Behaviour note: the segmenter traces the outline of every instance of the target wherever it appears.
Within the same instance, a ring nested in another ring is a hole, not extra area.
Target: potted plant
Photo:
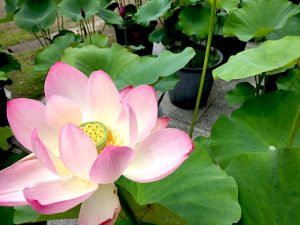
[[[204,4],[203,2],[191,3],[187,5],[182,5],[181,1],[177,1],[172,4],[172,8],[164,15],[163,27],[155,30],[150,37],[151,40],[157,42],[162,42],[166,47],[168,49],[173,52],[181,52],[185,47],[190,46],[195,50],[196,54],[192,60],[182,69],[178,71],[179,81],[173,90],[169,91],[170,100],[175,105],[181,108],[190,109],[194,108],[196,102],[204,59],[206,41],[208,34],[210,18],[210,8],[209,4]],[[213,83],[211,71],[221,63],[223,58],[222,53],[212,46],[211,51],[206,78],[202,97],[200,103],[200,108],[206,105]]]
[[[136,50],[136,53],[140,55],[150,55],[152,52],[153,43],[148,40],[149,34],[154,30],[157,23],[157,19],[167,11],[171,6],[171,0],[152,0],[144,2],[138,0],[134,2],[134,4],[131,3],[125,4],[125,1],[119,0],[118,1],[108,4],[103,8],[99,11],[98,15],[108,24],[112,25],[115,30],[117,42],[122,45],[130,46],[134,50]]]

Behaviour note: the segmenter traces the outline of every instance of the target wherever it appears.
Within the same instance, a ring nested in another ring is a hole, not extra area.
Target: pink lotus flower
[[[9,206],[16,206],[29,205],[38,212],[44,214],[51,214],[63,212],[81,203],[79,219],[79,225],[113,224],[120,210],[120,205],[114,182],[122,175],[135,182],[151,182],[159,180],[167,176],[178,168],[188,156],[193,149],[193,145],[189,137],[182,131],[167,127],[169,118],[157,118],[157,103],[155,93],[152,87],[144,85],[136,88],[130,87],[125,88],[119,93],[109,76],[102,71],[93,72],[89,78],[76,69],[68,65],[58,62],[49,71],[45,84],[46,105],[34,100],[26,99],[16,99],[9,101],[7,111],[9,123],[14,134],[20,143],[34,153],[0,172],[0,205]]]

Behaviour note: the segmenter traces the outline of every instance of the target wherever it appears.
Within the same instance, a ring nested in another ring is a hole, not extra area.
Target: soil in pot
[[[196,50],[196,55],[189,63],[186,67],[178,71],[177,74],[179,76],[179,80],[174,89],[169,92],[169,96],[172,103],[176,106],[180,108],[187,109],[194,109],[196,103],[199,86],[200,81],[202,72],[202,68],[196,67],[200,63],[198,62],[203,62],[204,53],[203,48],[199,48],[201,49]],[[223,57],[222,53],[218,50],[212,48],[212,53],[209,60],[209,67],[207,68],[207,72],[205,80],[204,85],[202,96],[200,102],[200,108],[206,106],[208,98],[210,94],[212,87],[214,81],[212,75],[212,70],[221,64]]]
[[[247,43],[239,40],[238,38],[234,37],[224,37],[220,35],[215,35],[214,37],[213,35],[212,45],[220,51],[222,52],[223,56],[223,63],[226,63],[228,60],[230,56],[235,55],[245,49]]]
[[[117,42],[122,45],[133,45],[137,47],[141,45],[145,47],[144,48],[140,50],[135,51],[135,53],[141,56],[146,55],[151,55],[153,47],[153,43],[148,40],[148,37],[150,33],[154,30],[157,23],[156,21],[152,21],[148,27],[145,27],[137,24],[123,25],[114,25],[114,27],[116,35]]]

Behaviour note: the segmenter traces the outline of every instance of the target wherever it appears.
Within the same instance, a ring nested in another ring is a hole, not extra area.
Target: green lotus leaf
[[[5,23],[12,21],[13,21],[14,17],[14,15],[15,14],[11,13],[9,14],[8,14],[4,17],[0,18],[0,24]]]
[[[96,14],[101,18],[108,24],[123,24],[123,19],[117,12],[105,9],[100,9],[98,13]]]
[[[29,206],[21,206],[15,207],[14,206],[15,210],[14,221],[13,219],[14,224],[25,224],[40,222],[49,220],[62,219],[71,219],[78,218],[79,211],[80,209],[80,205],[77,206],[65,212],[57,214],[49,215],[44,215],[40,214],[35,211]]]
[[[98,48],[94,46],[87,46],[80,48],[69,48],[65,50],[62,60],[63,61],[74,66],[88,76],[92,72],[101,69],[110,75],[115,82],[119,89],[129,85],[154,84],[159,78],[171,75],[178,70],[186,65],[188,62],[195,54],[193,48],[186,48],[182,53],[174,54],[168,51],[163,51],[158,57],[146,56],[142,57],[132,53],[123,47],[117,44],[113,44],[111,48]]]
[[[227,12],[231,13],[232,10],[239,8],[245,5],[248,2],[253,1],[255,0],[241,0],[243,1],[239,0],[218,0],[222,8],[226,10]]]
[[[84,13],[85,18],[88,18],[92,16],[97,14],[99,11],[101,6],[99,0],[62,0],[62,1],[58,6],[59,11],[62,15],[71,20],[75,22],[82,20],[80,19],[84,19],[82,14]]]
[[[296,64],[297,60],[300,56],[300,37],[294,36],[288,36],[278,40],[267,41],[255,48],[249,49],[239,53],[237,55],[230,57],[228,62],[219,67],[213,71],[214,79],[218,77],[224,80],[229,81],[235,79],[240,79],[262,74],[263,73],[271,72],[274,70],[281,69],[278,71],[282,71],[282,68],[288,69],[290,67]]]
[[[224,168],[238,155],[249,152],[269,152],[281,147],[286,147],[289,133],[291,129],[300,101],[300,94],[280,90],[280,91],[254,97],[245,102],[243,106],[232,113],[231,117],[222,116],[217,120],[212,129],[210,146],[215,160]],[[300,146],[300,130],[295,139],[295,146]]]
[[[200,5],[195,5],[197,6],[191,6],[183,7],[179,15],[178,25],[182,32],[187,35],[192,36],[190,35],[195,35],[199,38],[206,38],[208,35],[210,19],[210,9],[204,7]]]
[[[256,225],[260,224],[277,225],[281,224],[290,225],[298,224],[300,220],[300,148],[292,148],[290,149],[278,149],[273,152],[247,153],[239,156],[231,162],[229,166],[226,170],[228,174],[234,177],[238,184],[239,190],[239,200],[242,210],[242,217],[238,225]]]
[[[230,91],[226,94],[225,98],[229,104],[243,104],[246,100],[251,98],[255,96],[255,90],[254,86],[247,82],[240,82],[242,83],[238,83],[234,89]]]
[[[7,73],[12,71],[19,70],[20,70],[21,66],[20,64],[14,56],[5,52],[0,52],[0,71]]]
[[[149,36],[149,41],[159,43],[159,42],[163,42],[167,37],[167,33],[165,29],[161,28],[156,28],[158,29],[153,30]]]
[[[59,36],[54,39],[53,43],[42,51],[38,53],[35,59],[35,63],[34,70],[37,71],[45,72],[49,70],[52,65],[57,61],[59,61],[61,57],[64,50],[65,49],[70,46],[71,43],[77,42],[81,39],[78,36],[73,33],[69,32],[62,36]]]
[[[169,91],[167,90],[172,90],[174,89],[176,85],[179,80],[177,73],[174,74],[170,76],[160,78],[158,82],[154,84],[154,88],[159,91],[164,92]]]
[[[137,12],[134,16],[134,18],[138,24],[140,24],[144,26],[148,26],[151,21],[155,21],[160,17],[164,15],[167,10],[171,8],[171,0],[148,0],[150,1],[146,1],[142,6],[138,8]]]
[[[37,0],[25,0],[22,4],[20,10],[15,14],[14,19],[15,21],[18,26],[26,31],[31,32],[38,32],[42,29],[49,28],[55,22],[57,14],[57,9],[55,3],[51,0],[35,1]]]
[[[97,47],[102,48],[108,47],[109,43],[108,37],[104,35],[96,33],[95,33],[91,35],[91,40],[90,39],[89,37],[86,37],[83,43],[81,43],[76,47],[83,47],[88,45],[92,45],[90,44],[97,46]],[[91,44],[90,42],[90,41],[92,42]]]
[[[296,92],[300,93],[300,68],[295,68],[287,71],[287,74],[281,76],[277,79],[276,83],[278,88],[284,90]]]
[[[0,208],[1,222],[2,225],[14,225],[13,223],[14,209],[11,207],[3,207],[1,206]]]
[[[172,174],[160,181],[151,183],[141,183],[131,182],[123,177],[117,182],[122,186],[126,188],[133,196],[136,201],[142,205],[150,203],[158,203],[168,208],[177,214],[185,220],[191,225],[228,225],[237,222],[240,217],[240,208],[237,199],[237,187],[233,178],[227,176],[227,174],[219,168],[219,166],[215,165],[204,147],[196,139],[195,144],[195,149],[184,164]]]
[[[287,23],[283,28],[279,29],[278,29],[267,35],[267,39],[272,40],[274,40],[282,38],[286,36],[300,36],[300,25],[299,27],[300,21],[300,14],[297,14],[297,15],[289,19]]]
[[[295,5],[290,2],[286,0],[258,0],[254,1],[250,1],[243,5],[243,7],[238,9],[233,10],[229,15],[224,25],[223,32],[224,36],[237,36],[240,40],[244,41],[248,41],[252,38],[257,38],[259,39],[264,37],[275,30],[284,27],[288,21],[289,18],[295,15],[300,12],[300,6]]]

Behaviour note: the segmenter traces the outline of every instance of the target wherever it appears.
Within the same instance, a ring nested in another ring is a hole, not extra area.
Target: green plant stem
[[[106,27],[106,23],[104,23],[104,25],[100,32],[101,32],[102,35]]]
[[[86,19],[84,19],[84,23],[85,22],[88,35],[89,36],[90,44],[92,44],[91,33],[91,31],[90,31],[88,23]]]
[[[192,138],[193,133],[194,131],[195,123],[197,118],[200,102],[203,90],[204,83],[206,75],[207,68],[208,66],[208,62],[210,51],[212,39],[213,34],[215,17],[216,11],[216,0],[213,0],[212,3],[211,13],[210,18],[210,23],[208,37],[206,48],[204,63],[201,77],[199,91],[198,89],[198,94],[195,109],[193,115],[189,136]]]
[[[299,105],[297,110],[295,118],[293,122],[293,124],[288,137],[288,143],[287,147],[290,148],[293,146],[293,143],[296,136],[298,130],[300,126],[300,105]]]
[[[35,37],[39,42],[44,49],[45,47],[45,46],[39,38],[36,33],[33,33]]]
[[[59,14],[57,12],[57,19],[56,17],[57,22],[57,26],[58,32],[60,31],[59,22]]]

